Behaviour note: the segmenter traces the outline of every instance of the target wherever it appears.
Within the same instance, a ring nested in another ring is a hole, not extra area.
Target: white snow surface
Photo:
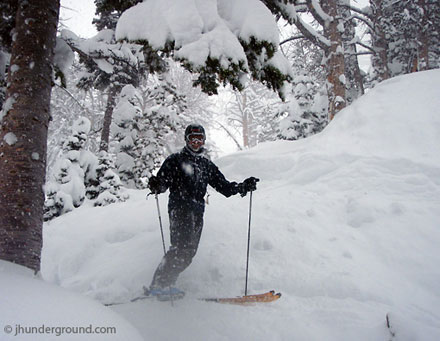
[[[249,197],[225,198],[211,189],[205,216],[205,225],[198,252],[191,265],[179,278],[178,286],[188,293],[183,300],[171,304],[147,300],[115,306],[110,308],[133,324],[146,340],[290,340],[381,341],[391,339],[384,316],[389,312],[396,340],[440,340],[440,151],[440,95],[440,69],[395,78],[382,83],[340,113],[320,135],[294,142],[282,141],[262,144],[253,149],[227,156],[215,161],[229,180],[240,181],[251,175],[261,179],[253,196],[249,280],[249,294],[274,289],[283,293],[279,301],[263,305],[243,307],[201,302],[198,297],[242,295],[244,291]],[[148,285],[163,253],[155,199],[145,200],[146,191],[131,190],[129,201],[93,209],[90,203],[45,224],[41,274],[45,280],[104,303],[129,301],[140,293],[143,285]],[[28,321],[40,320],[39,312],[52,310],[47,298],[34,295],[32,308],[36,313],[25,315]],[[165,232],[168,237],[167,195],[159,195]],[[9,302],[24,296],[18,284],[7,289],[17,292]],[[12,305],[7,311],[19,318],[22,305]],[[94,310],[84,310],[80,318],[92,320]],[[65,303],[58,303],[57,309],[70,310]]]
[[[84,296],[48,283],[33,275],[32,270],[0,260],[0,320],[2,324],[0,331],[0,340],[4,341],[13,340],[35,340],[39,341],[62,340],[116,340],[120,341],[131,340],[139,340],[143,339],[137,330],[120,315],[104,307],[99,303]],[[96,332],[92,334],[87,334],[88,330]]]

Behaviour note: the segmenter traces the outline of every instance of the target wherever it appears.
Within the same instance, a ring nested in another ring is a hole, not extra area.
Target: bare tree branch
[[[231,132],[221,123],[217,121],[214,122],[219,125],[227,134],[234,142],[239,149],[239,150],[243,150],[242,146],[240,144]]]
[[[279,43],[280,46],[288,42],[300,39],[305,39],[307,38],[303,35],[301,36],[295,36],[288,38]]]

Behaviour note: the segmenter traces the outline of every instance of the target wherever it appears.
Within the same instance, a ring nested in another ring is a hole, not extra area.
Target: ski
[[[244,296],[220,298],[220,297],[203,298],[199,298],[198,300],[208,302],[212,302],[225,304],[246,305],[253,305],[259,303],[267,303],[272,302],[277,300],[281,297],[281,293],[277,293],[273,290],[265,293]],[[147,296],[143,295],[133,299],[128,302],[123,302],[109,303],[104,306],[111,306],[125,304],[138,301],[140,300],[157,298],[153,296]],[[169,301],[168,299],[166,300],[158,298],[158,301]],[[183,297],[175,297],[176,300]]]
[[[277,300],[281,297],[281,293],[276,293],[273,290],[268,292],[260,294],[242,296],[226,298],[203,298],[199,300],[208,302],[212,302],[225,304],[248,305],[252,305],[258,303],[265,303],[272,302]]]
[[[144,295],[133,298],[129,301],[120,302],[108,303],[103,304],[106,306],[112,306],[126,304],[134,302],[141,300],[148,299],[152,299],[153,297],[154,296],[149,296]]]

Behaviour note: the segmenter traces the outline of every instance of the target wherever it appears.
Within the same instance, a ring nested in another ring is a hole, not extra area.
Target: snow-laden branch
[[[365,18],[361,16],[356,15],[352,15],[351,18],[356,19],[362,22],[368,26],[373,33],[375,30],[372,22],[367,18]]]
[[[360,9],[351,5],[347,4],[341,4],[338,6],[344,7],[349,9],[353,12],[360,14],[371,20],[373,20],[373,18],[370,7],[365,7],[364,9]]]
[[[298,14],[298,13],[303,11],[307,9],[307,5],[305,4],[298,6],[291,4],[278,3],[277,5],[282,14],[284,19],[288,21],[290,24],[294,24],[305,38],[309,40],[316,45],[324,50],[328,49],[331,45],[330,41],[303,20]]]
[[[78,53],[83,59],[93,61],[101,70],[107,73],[112,73],[116,62],[117,63],[136,68],[138,67],[139,61],[143,59],[140,45],[125,43],[116,43],[114,40],[114,32],[111,30],[103,30],[94,37],[87,39],[80,38],[72,32],[67,30],[63,30],[60,35],[60,38],[64,40],[74,52]]]
[[[116,28],[116,40],[135,42],[151,47],[155,51],[163,51],[182,63],[188,70],[199,73],[201,77],[196,81],[207,93],[216,93],[219,82],[230,83],[236,90],[243,87],[241,74],[250,73],[256,79],[278,91],[282,89],[283,82],[293,76],[289,63],[278,50],[279,44],[279,34],[277,25],[270,11],[260,0],[206,0],[202,1],[186,0],[150,0],[138,4],[130,8],[121,15]]]
[[[322,8],[317,0],[307,0],[308,9],[316,20],[323,26],[325,26],[331,21],[334,19],[333,17],[328,15]]]
[[[328,49],[331,45],[331,43],[329,39],[325,38],[322,34],[318,33],[315,29],[308,24],[298,16],[296,16],[296,18],[294,22],[297,27],[302,34],[308,39],[315,44],[324,50]]]

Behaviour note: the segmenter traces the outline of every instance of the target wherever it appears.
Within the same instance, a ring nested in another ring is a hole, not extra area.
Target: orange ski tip
[[[226,304],[247,305],[254,305],[257,303],[266,303],[275,301],[281,297],[281,293],[277,293],[273,290],[265,293],[241,296],[230,298],[206,298],[201,300],[207,301]]]

